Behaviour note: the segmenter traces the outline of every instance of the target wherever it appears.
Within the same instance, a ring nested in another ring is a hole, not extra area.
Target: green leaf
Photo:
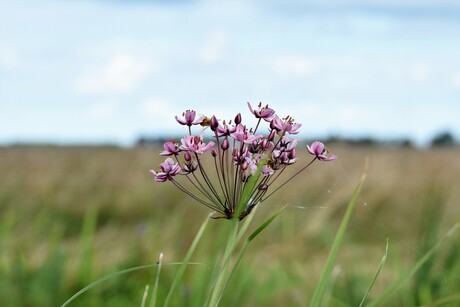
[[[183,262],[182,262],[170,288],[164,303],[164,307],[168,306],[178,285],[184,274],[185,270],[188,265],[193,254],[202,236],[210,218],[209,215],[205,220],[201,226],[190,247],[185,257]]]
[[[378,276],[386,261],[387,255],[388,253],[389,241],[387,237],[386,249],[385,247],[385,252],[382,258],[379,266],[363,298],[359,306],[359,307],[363,306],[364,303],[374,284]]]
[[[335,237],[329,254],[318,284],[317,284],[310,303],[310,307],[316,307],[321,306],[322,301],[328,285],[330,281],[331,277],[332,270],[342,242],[346,231],[347,226],[351,217],[353,210],[357,202],[361,192],[366,176],[366,170],[365,170],[357,187],[351,199],[348,204],[347,209],[337,232]],[[366,168],[367,170],[367,162],[366,164]]]

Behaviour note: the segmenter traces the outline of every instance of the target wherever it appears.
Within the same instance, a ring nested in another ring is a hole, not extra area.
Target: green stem
[[[163,306],[166,307],[168,306],[173,296],[174,292],[182,278],[186,268],[187,267],[194,252],[198,244],[198,243],[202,236],[209,220],[210,220],[210,217],[208,216],[201,226],[190,247],[177,273],[176,274],[170,289],[166,298]]]
[[[362,176],[360,181],[351,199],[348,204],[346,212],[343,218],[333,242],[332,246],[325,265],[319,281],[316,287],[311,300],[310,305],[312,307],[318,307],[322,305],[322,301],[330,280],[333,267],[346,231],[347,226],[351,217],[353,210],[357,202],[360,195],[361,190],[365,180],[366,175],[366,171],[365,171]],[[366,164],[366,168],[367,170],[367,162]]]
[[[239,221],[237,217],[229,221],[232,223],[226,247],[224,253],[222,263],[214,286],[212,290],[211,295],[208,306],[213,307],[218,306],[221,298],[230,273],[228,269],[231,261],[231,257],[234,250],[238,242],[237,238],[238,236],[238,229]]]

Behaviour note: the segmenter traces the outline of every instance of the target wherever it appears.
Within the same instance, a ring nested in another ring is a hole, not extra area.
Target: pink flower
[[[222,125],[219,124],[217,128],[217,133],[219,137],[228,136],[235,132],[236,131],[236,127],[232,127],[230,126],[224,121]]]
[[[283,120],[277,116],[276,115],[270,123],[270,127],[282,133],[296,134],[299,132],[297,131],[302,125],[298,123],[294,123],[294,120],[289,116]]]
[[[264,119],[265,121],[270,122],[273,118],[275,114],[275,111],[267,106],[263,107],[261,101],[258,106],[258,110],[252,109],[252,108],[249,102],[248,101],[248,106],[250,110],[251,113],[255,115],[256,118]]]
[[[246,126],[240,125],[239,124],[236,128],[235,132],[234,132],[230,135],[236,140],[240,142],[242,142],[246,144],[251,144],[256,141],[263,137],[263,135],[257,135],[257,136],[247,132]]]
[[[217,218],[237,219],[242,220],[252,212],[256,205],[266,200],[318,160],[323,161],[330,161],[336,159],[321,142],[314,142],[306,148],[313,158],[306,162],[298,171],[290,172],[284,172],[285,168],[297,162],[296,147],[299,143],[299,139],[291,139],[290,134],[295,135],[301,126],[290,115],[283,118],[276,115],[274,110],[260,103],[254,108],[248,103],[249,110],[256,119],[254,128],[244,123],[240,112],[230,121],[220,121],[213,114],[210,118],[198,115],[194,110],[186,110],[182,115],[174,116],[178,123],[185,126],[186,134],[179,141],[171,140],[164,143],[164,149],[159,155],[167,156],[165,161],[159,165],[160,170],[150,170],[154,180],[161,183],[169,181],[180,190],[202,204],[218,213]],[[255,184],[246,190],[245,185],[251,177]],[[204,133],[210,130],[211,139],[207,139]],[[191,131],[200,128],[201,134]],[[200,125],[206,128],[191,127],[195,125]],[[185,180],[190,184],[182,185]],[[242,204],[243,195],[246,203]]]
[[[160,153],[161,156],[165,156],[178,155],[180,151],[178,144],[175,140],[172,140],[165,143],[164,144],[164,148],[165,150]]]
[[[283,151],[291,151],[296,148],[297,145],[299,141],[299,139],[289,139],[288,137],[284,136],[283,137],[278,144],[277,143],[276,149],[279,149]]]
[[[202,116],[195,120],[196,114],[197,113],[193,110],[187,110],[181,115],[185,118],[183,119],[182,119],[177,116],[175,116],[175,118],[180,124],[189,126],[189,127],[193,125],[201,124],[205,118],[206,117]]]
[[[307,144],[307,149],[310,154],[314,155],[321,161],[331,161],[336,159],[336,155],[332,155],[329,157],[327,157],[328,151],[324,144],[318,141],[314,141],[309,147]]]
[[[265,164],[262,168],[261,173],[262,175],[267,176],[271,176],[274,172],[274,171],[270,166],[266,165]]]
[[[182,145],[179,147],[181,150],[193,152],[197,154],[202,154],[207,151],[211,149],[214,145],[214,142],[211,141],[207,144],[203,142],[203,137],[202,135],[198,136],[186,135],[181,140]]]
[[[164,162],[160,164],[161,172],[157,172],[153,170],[150,170],[150,173],[154,176],[154,180],[157,182],[164,182],[168,180],[172,180],[172,177],[176,176],[181,170],[180,166],[176,163],[170,158],[167,158]]]

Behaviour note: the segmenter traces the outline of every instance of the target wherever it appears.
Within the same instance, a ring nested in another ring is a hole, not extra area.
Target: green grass
[[[372,281],[389,239],[389,246],[386,261],[367,296],[365,306],[381,298],[388,289],[395,289],[380,302],[386,306],[430,305],[455,306],[459,305],[460,273],[460,240],[458,232],[440,240],[460,219],[460,162],[456,160],[460,150],[429,150],[353,148],[330,144],[339,161],[315,165],[258,209],[248,230],[248,235],[283,206],[289,205],[247,248],[221,299],[221,306],[306,306],[310,302],[351,195],[360,178],[365,158],[370,160],[367,178],[350,220],[335,261],[323,303],[332,306],[358,306]],[[147,171],[160,163],[157,149],[17,147],[0,149],[0,301],[3,306],[58,306],[91,282],[122,270],[140,266],[145,268],[113,276],[95,286],[71,302],[68,306],[141,306],[146,285],[154,286],[158,268],[156,262],[160,253],[165,254],[156,292],[158,307],[165,300],[180,266],[166,264],[183,260],[209,210],[175,191],[172,186],[153,183]],[[181,306],[186,301],[197,307],[208,298],[208,287],[227,238],[222,220],[210,220],[190,261],[195,264],[187,266],[171,300],[171,306]]]

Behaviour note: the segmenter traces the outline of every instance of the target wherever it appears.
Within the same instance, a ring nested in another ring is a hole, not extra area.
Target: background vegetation
[[[39,147],[17,146],[0,149],[0,301],[2,306],[57,306],[92,281],[118,270],[156,262],[160,253],[164,253],[164,263],[182,260],[200,225],[210,211],[176,191],[171,184],[155,184],[147,171],[160,163],[159,148],[69,147]],[[437,149],[389,148],[328,144],[339,160],[329,163],[317,163],[258,209],[253,223],[254,227],[286,203],[290,205],[251,245],[222,302],[222,306],[303,306],[309,301],[345,207],[360,177],[366,157],[370,159],[368,177],[338,259],[329,306],[358,305],[383,255],[387,237],[390,243],[388,259],[370,296],[375,297],[402,275],[438,241],[460,218],[460,172],[459,149],[446,147]],[[422,305],[432,303],[455,306],[460,298],[460,236],[456,234],[442,245],[441,249],[387,302],[389,306]],[[211,220],[192,261],[199,264],[191,265],[173,303],[199,306],[206,294],[212,264],[222,249],[226,220]],[[70,306],[140,306],[145,286],[153,283],[155,269],[146,269],[110,279],[82,295]],[[165,265],[162,271],[159,294],[166,295],[177,267]]]

